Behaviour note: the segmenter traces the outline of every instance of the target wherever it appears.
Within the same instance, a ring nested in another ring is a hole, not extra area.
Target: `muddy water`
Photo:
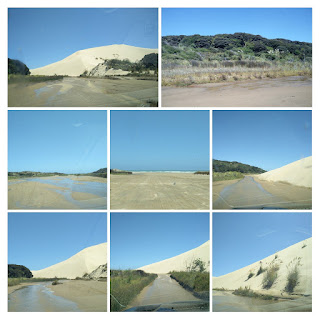
[[[185,301],[195,301],[200,299],[195,298],[191,293],[187,291],[183,288],[174,280],[167,274],[159,274],[152,284],[143,289],[141,292],[132,303],[130,307],[143,306],[155,304],[161,304],[178,302]]]
[[[213,305],[212,307],[214,312],[280,312],[305,311],[312,311],[312,297],[304,297],[294,300],[284,300],[272,301],[246,297],[236,296],[231,293],[227,292],[215,291],[213,289],[213,294],[212,301]]]
[[[237,209],[246,208],[250,209],[263,208],[286,208],[288,205],[288,203],[279,197],[273,195],[265,190],[259,183],[255,181],[252,177],[246,176],[241,180],[235,183],[224,188],[220,193],[219,197],[213,204],[213,209]]]
[[[27,286],[13,292],[9,295],[8,306],[8,312],[54,312],[81,311],[78,307],[76,303],[55,295],[52,292],[47,286],[50,282],[46,282],[28,286]]]

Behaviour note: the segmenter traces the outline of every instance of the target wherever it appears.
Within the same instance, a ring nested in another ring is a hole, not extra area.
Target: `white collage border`
[[[161,70],[161,8],[170,7],[260,7],[313,7],[313,89],[319,87],[319,63],[316,59],[319,55],[319,32],[320,4],[317,0],[307,1],[288,0],[274,1],[254,1],[250,0],[238,1],[237,0],[220,2],[216,1],[170,1],[164,0],[144,1],[117,1],[116,5],[107,1],[93,0],[89,3],[83,0],[79,1],[27,1],[19,1],[5,1],[1,5],[0,17],[1,29],[1,77],[0,95],[1,103],[1,131],[0,138],[2,150],[6,150],[1,153],[1,200],[2,212],[0,216],[0,233],[1,237],[0,250],[3,257],[0,267],[0,279],[1,283],[0,300],[0,315],[6,319],[18,319],[19,313],[7,313],[7,220],[8,212],[30,212],[30,210],[7,210],[7,142],[8,123],[7,118],[9,110],[75,110],[74,108],[7,108],[7,7],[115,7],[159,7],[159,70]],[[317,234],[320,218],[316,215],[320,205],[317,196],[319,188],[316,178],[319,177],[317,166],[313,166],[313,207],[312,211],[313,235],[313,253],[313,312],[302,314],[307,318],[319,317],[320,313],[317,301],[320,301],[320,295],[317,291],[320,277],[315,270],[320,270],[318,249],[319,241]],[[212,181],[212,110],[312,110],[313,163],[317,165],[319,151],[317,145],[317,137],[319,137],[319,126],[315,126],[319,119],[317,107],[320,103],[319,95],[316,89],[313,93],[313,108],[238,108],[163,108],[168,111],[179,110],[210,110],[210,180]],[[150,210],[110,210],[110,184],[108,180],[108,210],[68,210],[68,212],[105,212],[108,216],[107,234],[108,240],[108,275],[110,271],[110,212],[150,212]],[[77,110],[107,110],[108,116],[108,157],[108,173],[110,178],[110,111],[130,110],[131,111],[145,110],[158,111],[162,107],[149,109],[143,108],[81,108]],[[214,316],[224,320],[235,315],[241,319],[258,317],[255,313],[217,313],[207,312],[200,315],[205,318]],[[212,240],[212,212],[229,212],[225,210],[212,210],[212,186],[210,183],[210,210],[151,210],[154,212],[210,212],[210,240]],[[108,313],[93,313],[95,318],[116,317],[123,319],[124,313]],[[30,318],[43,318],[43,313],[23,313],[23,317]],[[130,318],[149,317],[151,314],[133,313]],[[159,106],[161,106],[161,72],[159,72]],[[301,313],[284,313],[293,318],[299,318]],[[41,212],[64,212],[67,210],[37,210]],[[191,320],[192,313],[178,313]],[[268,312],[258,314],[259,318],[268,318]],[[85,319],[87,312],[77,313],[78,317]],[[56,313],[46,313],[45,317],[51,318],[55,317]],[[210,241],[210,256],[212,262],[212,241]],[[74,314],[61,313],[61,317],[67,317]],[[283,317],[283,314],[273,313],[273,317]],[[311,212],[311,210],[299,210],[296,212]],[[211,295],[210,296],[210,312],[212,310]],[[266,212],[280,212],[277,210],[269,210]],[[281,212],[292,212],[292,210],[281,210]],[[108,310],[110,310],[110,301],[108,297]],[[108,294],[111,284],[108,280]],[[237,212],[247,212],[247,210],[237,210]],[[162,317],[157,313],[152,317]],[[213,285],[210,284],[210,291]]]

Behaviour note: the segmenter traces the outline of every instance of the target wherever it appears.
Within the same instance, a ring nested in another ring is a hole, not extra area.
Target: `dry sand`
[[[98,267],[102,265],[107,263],[107,243],[104,243],[97,245],[86,248],[66,260],[41,270],[31,272],[35,278],[52,278],[56,277],[61,278],[75,279],[77,277],[82,277],[86,273],[90,273]]]
[[[138,268],[136,270],[142,270],[148,273],[165,274],[171,271],[186,271],[187,266],[189,266],[196,259],[200,258],[205,263],[206,267],[206,271],[209,271],[210,262],[210,241],[208,241],[196,248],[183,253],[177,256],[158,262]]]
[[[254,263],[243,268],[222,276],[217,277],[213,277],[212,286],[214,288],[223,288],[226,290],[234,290],[246,286],[255,291],[262,294],[267,294],[275,296],[284,297],[289,296],[285,291],[287,280],[288,270],[295,266],[299,258],[301,266],[298,266],[299,274],[299,283],[294,289],[294,294],[299,295],[312,295],[312,238],[310,238],[293,245],[270,256],[260,261]],[[278,275],[274,283],[270,289],[263,289],[262,282],[265,272],[264,272],[257,276],[256,275],[261,265],[263,268],[267,268],[273,265],[279,265]],[[248,280],[248,275],[252,272],[255,275]]]
[[[92,182],[107,183],[107,179],[106,178],[90,176],[81,176],[69,175],[66,177],[75,181],[79,181]]]
[[[8,84],[8,106],[11,107],[102,107],[143,107],[150,106],[149,101],[158,101],[158,82],[151,80],[141,80],[131,77],[123,77],[116,80],[108,79],[86,78],[76,78],[66,77],[61,80],[40,82],[39,83],[17,84]]]
[[[266,172],[257,176],[260,180],[273,181],[280,181],[289,183],[294,185],[299,186],[310,188],[312,187],[312,156],[311,156],[294,162],[277,169]]]
[[[104,62],[105,59],[117,59],[121,60],[128,59],[132,62],[140,61],[146,54],[154,53],[158,53],[158,49],[150,49],[124,45],[110,45],[108,46],[104,46],[82,50],[76,52],[62,60],[43,67],[30,70],[31,75],[58,75],[79,76],[85,71],[90,71],[100,63]]]
[[[90,280],[89,281],[81,280],[71,280],[59,285],[51,285],[47,286],[54,292],[54,294],[77,303],[79,308],[81,311],[98,312],[107,311],[107,282]]]
[[[187,87],[162,87],[162,107],[243,107],[247,108],[254,107],[312,107],[312,80],[304,77],[286,77],[288,78],[269,79],[245,81],[221,83],[214,83],[194,85]]]
[[[208,175],[196,175],[192,173],[135,173],[131,175],[111,175],[111,209],[209,209],[209,187],[210,179]]]
[[[10,184],[8,188],[8,209],[17,209],[24,208],[22,209],[35,208],[44,208],[67,209],[77,209],[77,207],[65,199],[64,196],[54,191],[54,189],[63,190],[67,190],[64,188],[38,182],[31,181],[29,182],[25,182],[14,184]]]

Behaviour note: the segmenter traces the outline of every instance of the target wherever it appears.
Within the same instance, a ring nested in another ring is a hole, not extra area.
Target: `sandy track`
[[[194,85],[187,87],[162,87],[162,106],[165,107],[248,107],[312,107],[312,79],[303,77],[286,77],[288,78],[270,79],[256,80],[221,83],[214,83]]]
[[[142,174],[122,175],[111,175],[111,209],[209,209],[209,176],[205,175],[196,175],[192,173],[140,173]]]
[[[257,178],[257,176],[246,176],[243,179],[231,184],[229,183],[217,185],[214,181],[212,190],[213,192],[213,209],[236,209],[247,208],[251,209],[262,208],[273,208],[296,209],[310,209],[312,204],[311,198],[313,189],[301,187],[279,182],[273,182],[263,181]]]
[[[128,308],[139,306],[143,306],[155,304],[170,303],[181,301],[193,301],[200,300],[180,286],[178,282],[173,279],[167,274],[159,274],[152,284],[144,288],[136,298],[132,302]]]
[[[107,282],[97,281],[71,280],[64,283],[60,285],[51,285],[47,286],[54,292],[54,294],[77,303],[78,307],[83,311],[87,311],[91,312],[96,311],[107,311]]]
[[[122,78],[118,80],[104,79],[74,78],[68,77],[61,80],[44,82],[32,84],[8,84],[8,106],[11,107],[141,107],[146,106],[146,101],[151,100],[158,101],[158,82],[149,80],[138,80],[134,78]]]

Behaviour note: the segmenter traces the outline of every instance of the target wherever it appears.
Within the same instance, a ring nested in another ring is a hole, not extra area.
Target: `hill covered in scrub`
[[[22,62],[21,61],[8,58],[8,74],[14,74],[25,75],[29,75],[30,73],[29,68]]]
[[[246,164],[234,161],[230,162],[229,161],[215,160],[214,158],[213,163],[213,172],[228,172],[233,171],[237,172],[244,173],[258,174],[266,172],[266,171],[260,168]]]
[[[261,36],[245,33],[235,33],[233,34],[221,34],[204,36],[197,34],[188,36],[184,35],[162,36],[162,58],[164,61],[169,60],[182,60],[193,61],[194,66],[200,66],[200,61],[240,61],[244,60],[257,61],[280,61],[288,63],[298,62],[303,62],[312,63],[312,43],[294,41],[283,39],[268,39]],[[253,63],[251,67],[256,67]]]
[[[32,278],[33,276],[30,270],[26,267],[22,265],[10,264],[8,266],[8,278]]]

